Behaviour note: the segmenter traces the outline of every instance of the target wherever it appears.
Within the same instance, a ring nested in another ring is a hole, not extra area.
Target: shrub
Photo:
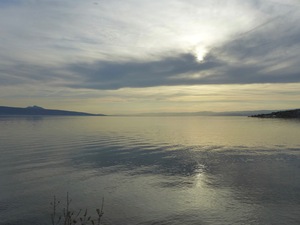
[[[88,213],[88,211],[86,208],[83,212],[81,209],[77,212],[73,210],[70,210],[70,205],[72,201],[73,200],[69,198],[69,194],[67,193],[66,201],[65,205],[60,212],[58,211],[61,203],[60,201],[56,199],[56,196],[53,196],[53,202],[50,203],[52,207],[51,222],[52,225],[100,225],[103,214],[104,198],[102,200],[101,209],[96,209],[97,216],[94,220]]]

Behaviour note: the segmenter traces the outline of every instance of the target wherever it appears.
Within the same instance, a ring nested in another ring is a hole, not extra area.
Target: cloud
[[[211,49],[202,62],[197,62],[195,55],[191,53],[175,53],[173,56],[169,53],[156,60],[141,61],[137,60],[125,61],[97,61],[93,63],[80,63],[75,65],[71,65],[68,69],[82,78],[79,82],[70,85],[75,88],[114,89],[126,87],[143,87],[162,86],[185,85],[214,84],[242,84],[265,83],[295,83],[300,82],[299,69],[298,70],[300,50],[299,44],[300,40],[300,25],[296,22],[299,17],[297,10],[286,7],[278,16],[270,18],[246,32],[234,36],[229,40]]]
[[[180,79],[176,78],[177,75],[181,75],[199,72],[200,71],[206,71],[221,65],[218,61],[208,60],[203,63],[198,63],[194,55],[190,54],[182,54],[171,57],[163,58],[157,61],[137,62],[133,61],[125,62],[110,62],[102,61],[89,64],[84,63],[72,65],[66,70],[71,70],[73,74],[82,75],[81,80],[77,83],[70,85],[73,87],[100,89],[116,89],[124,87],[146,87],[153,86],[172,85],[191,84],[195,81],[188,81],[191,79]]]
[[[241,1],[237,0],[219,1],[217,5],[211,1],[178,1],[164,0],[159,2],[130,0],[122,1],[113,0],[109,2],[99,1],[23,1],[1,1],[0,18],[1,33],[0,38],[0,86],[8,86],[29,84],[63,88],[111,90],[129,87],[150,87],[188,85],[219,84],[287,83],[300,82],[299,69],[300,40],[299,7],[298,1]],[[206,53],[202,62],[196,61],[196,49]]]
[[[91,62],[97,60],[121,60],[125,58],[144,59],[153,59],[170,51],[179,53],[191,51],[199,46],[205,48],[228,39],[233,33],[243,31],[256,23],[255,18],[261,18],[250,3],[252,1],[240,1],[238,5],[236,1],[222,1],[217,4],[205,0],[200,2],[192,0],[184,2],[177,0],[164,0],[159,2],[130,0],[122,1],[115,0],[109,1],[98,1],[96,6],[93,1],[66,0],[62,1],[53,0],[49,1],[21,0],[6,5],[0,9],[1,41],[0,48],[4,51],[0,55],[1,59],[19,60],[33,64],[38,60],[42,65],[46,60],[48,64],[58,64],[79,61]]]

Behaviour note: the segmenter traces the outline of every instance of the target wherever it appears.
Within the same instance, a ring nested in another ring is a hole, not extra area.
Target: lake
[[[87,208],[90,215],[96,216],[95,209],[100,208],[104,196],[104,213],[102,224],[111,225],[225,225],[283,225],[300,225],[300,120],[266,119],[239,117],[0,117],[0,225],[42,225],[51,224],[50,216],[52,212],[50,203],[54,195],[64,203],[67,191],[72,199],[70,207],[75,210]]]

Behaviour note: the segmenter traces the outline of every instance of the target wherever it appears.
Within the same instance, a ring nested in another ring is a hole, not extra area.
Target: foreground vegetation
[[[88,213],[87,209],[84,210],[84,212],[81,208],[79,211],[75,211],[70,209],[70,205],[72,201],[73,200],[69,198],[69,194],[67,192],[67,195],[65,205],[64,204],[61,208],[61,201],[57,200],[55,195],[53,198],[53,201],[50,203],[52,207],[51,222],[52,225],[100,225],[103,214],[104,199],[103,197],[101,207],[100,209],[96,209],[97,216],[96,218],[92,218]]]

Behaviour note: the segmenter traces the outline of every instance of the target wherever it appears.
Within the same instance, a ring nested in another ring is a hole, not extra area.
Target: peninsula
[[[16,107],[0,106],[0,116],[106,116],[103,114],[93,114],[81,112],[70,111],[51,109],[47,109],[37,106],[31,106],[24,108]]]
[[[300,118],[300,109],[295,109],[293,110],[279,111],[266,114],[259,114],[250,116],[250,117],[267,118]]]

